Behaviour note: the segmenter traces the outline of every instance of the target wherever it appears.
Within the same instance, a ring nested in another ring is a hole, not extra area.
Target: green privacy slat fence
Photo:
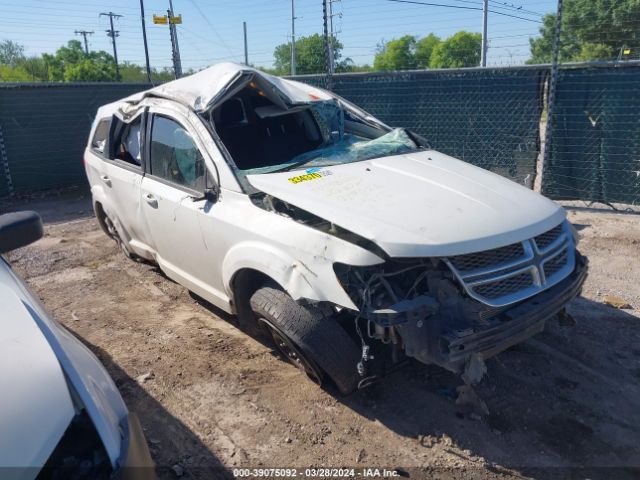
[[[438,70],[384,73],[346,74],[335,75],[333,79],[333,91],[368,111],[390,125],[406,127],[426,137],[435,149],[505,176],[523,184],[532,185],[539,148],[539,127],[543,104],[543,88],[548,68],[539,68]],[[295,79],[318,86],[325,86],[325,79],[321,76],[300,76]]]
[[[561,70],[558,79],[555,112],[551,140],[551,155],[544,174],[543,193],[555,199],[575,199],[611,203],[640,204],[640,66],[619,65],[605,68],[599,67]]]
[[[537,67],[352,74],[340,74],[333,77],[334,91],[394,126],[405,126],[427,137],[436,149],[506,176],[521,183],[530,184],[539,150],[539,127],[542,110],[544,82],[548,75],[548,66]],[[555,199],[573,199],[640,204],[640,65],[618,65],[561,68],[559,76],[550,161],[545,167],[543,193]],[[147,88],[141,84],[64,84],[0,85],[0,120],[7,162],[16,194],[86,184],[82,162],[82,154],[92,120],[98,106]],[[0,198],[8,195],[4,160],[0,154]],[[295,79],[320,86],[325,86],[325,76],[302,76]]]
[[[3,134],[8,165],[16,194],[86,184],[82,156],[92,121],[99,106],[147,88],[140,84],[64,84],[0,85],[0,124]],[[0,197],[9,194],[4,176],[4,170],[0,167]]]

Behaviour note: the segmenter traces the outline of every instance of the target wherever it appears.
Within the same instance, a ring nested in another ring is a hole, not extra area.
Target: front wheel
[[[276,286],[265,286],[255,291],[250,300],[251,307],[259,322],[269,334],[282,356],[301,370],[313,381],[321,385],[325,376],[330,378],[342,394],[352,393],[357,387],[359,379],[357,369],[360,354],[356,344],[341,326],[332,317],[324,315],[318,308],[311,306],[304,306],[297,303],[287,294]]]

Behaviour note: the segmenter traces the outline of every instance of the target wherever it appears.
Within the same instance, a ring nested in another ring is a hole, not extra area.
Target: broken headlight
[[[38,480],[87,479],[102,479],[107,480],[111,478],[112,468],[110,461],[99,436],[85,409],[83,409],[75,415],[63,436],[37,477]]]
[[[438,306],[434,293],[434,282],[451,275],[445,265],[437,259],[392,259],[382,264],[364,267],[356,267],[339,263],[334,263],[334,270],[340,283],[359,310],[359,316],[386,326],[405,322],[413,318],[423,318],[437,310]]]

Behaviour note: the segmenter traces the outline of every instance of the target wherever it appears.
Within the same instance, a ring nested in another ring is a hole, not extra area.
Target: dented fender
[[[275,281],[295,300],[306,299],[313,301],[326,301],[342,307],[357,310],[357,308],[340,284],[333,269],[334,262],[362,265],[370,265],[381,263],[382,259],[362,248],[339,239],[325,235],[327,244],[325,248],[342,252],[336,258],[331,255],[310,255],[302,250],[289,248],[286,250],[273,245],[255,241],[250,241],[239,243],[230,249],[224,259],[222,267],[222,273],[227,294],[232,297],[232,280],[235,274],[243,269],[252,269],[262,273]],[[344,245],[334,245],[337,242]]]

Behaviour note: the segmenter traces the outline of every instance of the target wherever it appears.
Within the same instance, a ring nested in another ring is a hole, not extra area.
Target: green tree
[[[42,81],[48,81],[48,68],[47,64],[43,58],[35,56],[31,56],[23,59],[18,62],[18,66],[25,70],[29,76],[29,81],[33,82]]]
[[[79,40],[70,40],[66,46],[62,46],[57,50],[55,55],[43,54],[43,58],[47,65],[48,71],[48,79],[51,81],[113,81],[116,79],[115,72],[115,62],[112,56],[104,51],[93,51],[86,55]]]
[[[564,4],[559,55],[560,61],[574,61],[607,60],[615,58],[623,46],[640,46],[640,0],[572,0]],[[556,16],[548,13],[543,19],[543,24],[540,28],[541,37],[529,39],[532,58],[526,63],[534,64],[551,62],[552,58]]]
[[[101,52],[103,55],[94,55],[93,58],[85,58],[76,63],[66,65],[64,72],[64,81],[69,82],[76,82],[91,81],[95,82],[112,81],[116,80],[115,64],[112,59],[112,57],[105,52]]]
[[[10,40],[3,40],[0,44],[0,64],[8,65],[15,68],[19,61],[25,59],[24,52],[24,46]]]
[[[324,38],[320,33],[305,37],[301,37],[295,41],[296,51],[296,74],[306,74],[321,73],[326,71]],[[275,74],[282,75],[290,74],[291,70],[291,41],[277,46],[274,51],[274,70]],[[353,62],[348,58],[341,61],[343,44],[333,37],[332,44],[336,71],[341,71],[348,68]]]
[[[392,70],[413,69],[417,68],[416,47],[417,42],[415,37],[411,35],[406,35],[398,39],[394,39],[388,42],[379,44],[374,59],[374,70]]]
[[[480,62],[481,48],[481,34],[477,33],[472,33],[464,31],[460,31],[435,46],[431,55],[429,64],[430,68],[457,68],[478,66]]]
[[[441,42],[440,38],[432,33],[417,41],[415,51],[416,63],[418,68],[428,68],[433,51],[437,45]]]
[[[0,82],[30,82],[31,80],[28,72],[21,67],[17,66],[13,66],[5,64],[0,64]]]
[[[125,83],[142,83],[147,82],[147,78],[146,69],[139,65],[128,62],[123,62],[119,66],[121,81]]]
[[[144,66],[139,65],[128,62],[123,62],[119,67],[121,79],[122,82],[129,83],[148,83],[146,69]],[[164,68],[160,70],[151,67],[151,80],[154,84],[159,83],[163,83],[169,81],[174,80],[174,76],[173,69],[169,68]],[[194,73],[191,69],[183,73],[187,75]]]

